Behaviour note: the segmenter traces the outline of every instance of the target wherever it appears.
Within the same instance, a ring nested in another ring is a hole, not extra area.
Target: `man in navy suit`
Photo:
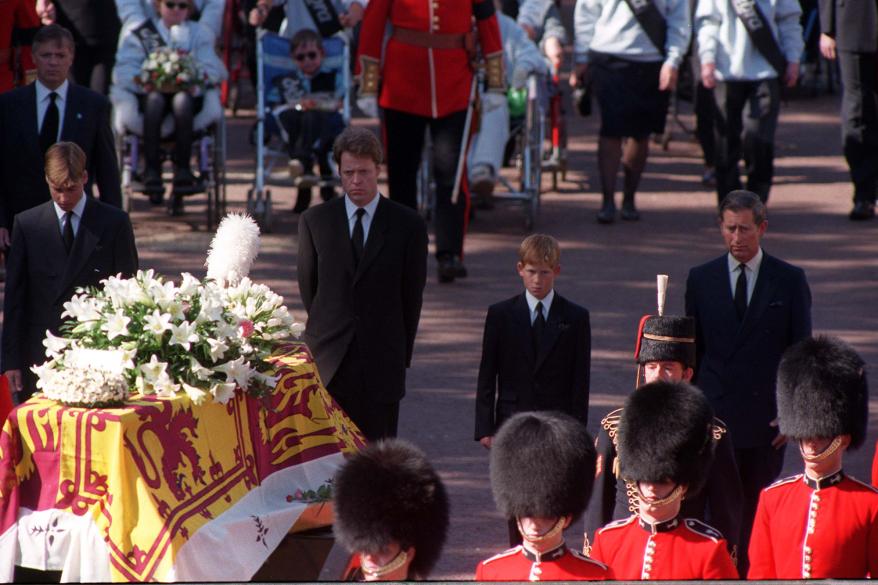
[[[767,228],[765,207],[756,194],[748,191],[738,190],[728,193],[719,207],[719,225],[729,253],[689,271],[685,298],[686,314],[695,318],[697,368],[693,381],[707,396],[718,417],[726,422],[733,444],[744,493],[744,503],[741,530],[739,568],[745,575],[747,546],[760,491],[776,479],[782,469],[785,438],[778,434],[776,419],[775,380],[781,356],[788,347],[811,334],[811,295],[804,271],[765,253],[759,244]]]
[[[62,319],[63,306],[79,287],[97,286],[102,279],[119,274],[128,277],[137,272],[138,260],[132,228],[127,213],[84,195],[84,188],[88,180],[85,155],[78,145],[63,141],[50,147],[46,155],[45,177],[50,189],[52,200],[18,214],[15,219],[7,264],[2,341],[2,370],[8,378],[11,391],[18,394],[19,402],[27,399],[35,389],[35,377],[29,368],[45,361],[44,338],[48,329],[57,335]]]
[[[102,202],[121,208],[120,178],[113,134],[110,124],[110,102],[102,95],[67,80],[73,62],[74,46],[72,33],[57,25],[50,25],[39,30],[33,39],[33,55],[37,70],[37,78],[34,83],[0,95],[0,250],[10,244],[9,232],[16,214],[50,200],[50,194],[44,176],[44,155],[49,146],[59,141],[75,142],[85,152],[89,166],[87,170],[90,180],[85,190],[91,195],[91,184],[97,184]]]

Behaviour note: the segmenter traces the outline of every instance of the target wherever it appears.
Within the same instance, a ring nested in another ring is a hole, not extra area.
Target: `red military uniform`
[[[748,579],[801,579],[806,578],[861,579],[867,576],[878,577],[878,490],[839,472],[818,481],[799,475],[778,481],[762,491],[755,518],[749,549],[750,567]]]
[[[36,12],[34,0],[0,0],[0,92],[8,91],[14,87],[16,68],[13,47],[13,30],[16,28],[22,39],[30,39],[40,26],[39,18]],[[19,45],[21,49],[21,75],[32,73],[35,69],[31,56],[30,41],[26,40]]]
[[[612,580],[614,577],[611,569],[602,563],[570,550],[563,544],[558,548],[539,555],[530,552],[520,545],[481,562],[476,568],[475,581],[554,581],[577,580]]]
[[[679,580],[702,579],[738,579],[738,572],[727,550],[727,544],[719,532],[699,520],[675,518],[652,526],[643,522],[636,515],[609,524],[597,532],[591,552],[592,557],[612,567],[616,580]]]
[[[390,22],[394,29],[384,52],[384,61],[380,71],[382,87],[379,103],[381,107],[433,118],[443,117],[453,112],[467,110],[472,77],[469,54],[460,39],[471,32],[473,15],[477,21],[479,43],[489,65],[489,86],[502,87],[502,43],[496,17],[493,13],[493,0],[370,0],[365,12],[359,42],[360,63],[363,73],[361,94],[372,93],[377,85],[377,70],[381,57],[386,22]],[[434,45],[447,44],[449,48],[426,48],[429,43]]]
[[[875,454],[873,459],[872,470],[872,484],[878,487],[878,441],[876,441],[875,450]]]

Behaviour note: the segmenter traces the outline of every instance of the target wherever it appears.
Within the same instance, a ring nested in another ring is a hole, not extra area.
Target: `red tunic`
[[[565,545],[541,555],[539,559],[520,545],[481,562],[476,568],[475,581],[553,581],[576,580],[614,580],[612,571],[606,565],[567,549]]]
[[[876,441],[875,450],[872,467],[872,483],[874,486],[878,486],[878,441]]]
[[[592,557],[612,567],[616,580],[680,580],[703,579],[738,579],[738,572],[728,552],[726,542],[718,531],[699,520],[678,518],[652,526],[641,522],[638,515],[614,522],[597,531],[591,553]]]
[[[36,12],[34,0],[0,0],[0,93],[12,89],[14,85],[14,71],[12,39],[13,29],[19,29],[26,32],[30,36],[39,28],[40,22]],[[31,55],[30,42],[21,46],[22,69],[26,71],[33,70],[34,66]]]
[[[758,505],[749,547],[750,568],[748,579],[861,579],[867,576],[878,577],[878,489],[839,473],[816,482],[799,475],[781,480],[764,489]]]
[[[441,117],[468,108],[472,74],[466,49],[460,48],[434,49],[407,44],[391,37],[387,42],[381,72],[382,87],[379,103],[381,107],[433,118]],[[370,0],[366,9],[360,34],[359,56],[381,60],[385,27],[388,21],[395,27],[437,34],[464,34],[471,31],[474,5],[490,3],[494,0]],[[484,57],[502,53],[503,49],[496,16],[492,14],[477,21],[479,43]]]

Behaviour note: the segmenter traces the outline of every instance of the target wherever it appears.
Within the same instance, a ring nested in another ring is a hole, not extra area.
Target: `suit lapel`
[[[73,83],[69,83],[67,93],[67,103],[65,106],[65,111],[60,136],[62,141],[75,141],[79,134],[79,126],[82,121],[81,105],[80,94]]]
[[[372,219],[365,245],[363,256],[360,261],[355,273],[354,282],[355,284],[368,268],[377,256],[384,244],[385,237],[385,233],[389,226],[387,204],[379,194],[380,198],[373,218]]]
[[[539,369],[554,346],[560,334],[562,324],[566,314],[566,301],[556,293],[551,306],[549,310],[549,314],[537,354],[534,371]]]
[[[721,312],[723,321],[729,325],[727,330],[736,331],[741,327],[738,319],[730,284],[727,255],[724,255],[716,261],[715,269],[710,273],[712,281],[710,288],[715,291],[715,299],[717,303],[717,310]]]
[[[533,347],[532,338],[532,327],[530,319],[530,310],[525,297],[523,293],[515,298],[512,307],[514,326],[514,330],[520,333],[518,337],[524,348],[524,352],[531,364],[535,364],[536,358]]]
[[[71,285],[94,250],[100,238],[101,229],[98,205],[94,200],[87,199],[79,227],[60,282],[59,295],[63,294]]]
[[[763,258],[759,271],[751,300],[749,304],[743,321],[736,337],[736,345],[740,345],[753,330],[755,326],[760,320],[772,296],[776,286],[775,275],[771,258],[765,253]]]
[[[55,210],[54,205],[51,201],[46,203],[42,207],[39,222],[41,234],[41,246],[46,252],[47,261],[55,274],[56,278],[55,284],[61,283],[57,278],[64,272],[67,261],[67,254],[64,246],[59,223]]]
[[[42,160],[42,154],[39,144],[39,130],[37,113],[36,92],[35,82],[26,86],[26,90],[23,94],[24,98],[21,104],[21,110],[23,118],[23,126],[24,130],[22,137],[25,143],[23,147],[39,154],[39,160]],[[44,174],[41,171],[40,175]]]

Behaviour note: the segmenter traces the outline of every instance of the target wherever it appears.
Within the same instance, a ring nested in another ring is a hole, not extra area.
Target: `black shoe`
[[[175,190],[172,194],[170,199],[168,203],[167,212],[169,216],[176,217],[182,216],[184,214],[184,210],[183,195],[178,193]]]
[[[853,221],[859,221],[872,219],[875,215],[875,203],[865,200],[859,199],[854,201],[854,206],[849,215],[849,219]]]
[[[596,217],[598,223],[603,224],[612,224],[615,220],[616,207],[613,201],[608,201],[603,204]]]
[[[152,168],[147,168],[144,173],[143,178],[143,193],[149,196],[150,201],[153,205],[157,205],[161,204],[164,196],[164,187],[160,170]]]
[[[452,264],[454,268],[456,278],[465,278],[468,276],[468,272],[465,266],[459,256],[456,255],[452,257]]]
[[[183,195],[187,195],[201,192],[205,190],[204,182],[193,174],[189,168],[175,168],[173,182],[173,190],[175,194]]]
[[[622,220],[627,221],[637,221],[640,219],[640,215],[635,206],[633,202],[623,202],[621,213],[620,215]]]
[[[438,281],[441,283],[452,283],[457,275],[457,268],[455,265],[453,256],[444,256],[438,259]]]

